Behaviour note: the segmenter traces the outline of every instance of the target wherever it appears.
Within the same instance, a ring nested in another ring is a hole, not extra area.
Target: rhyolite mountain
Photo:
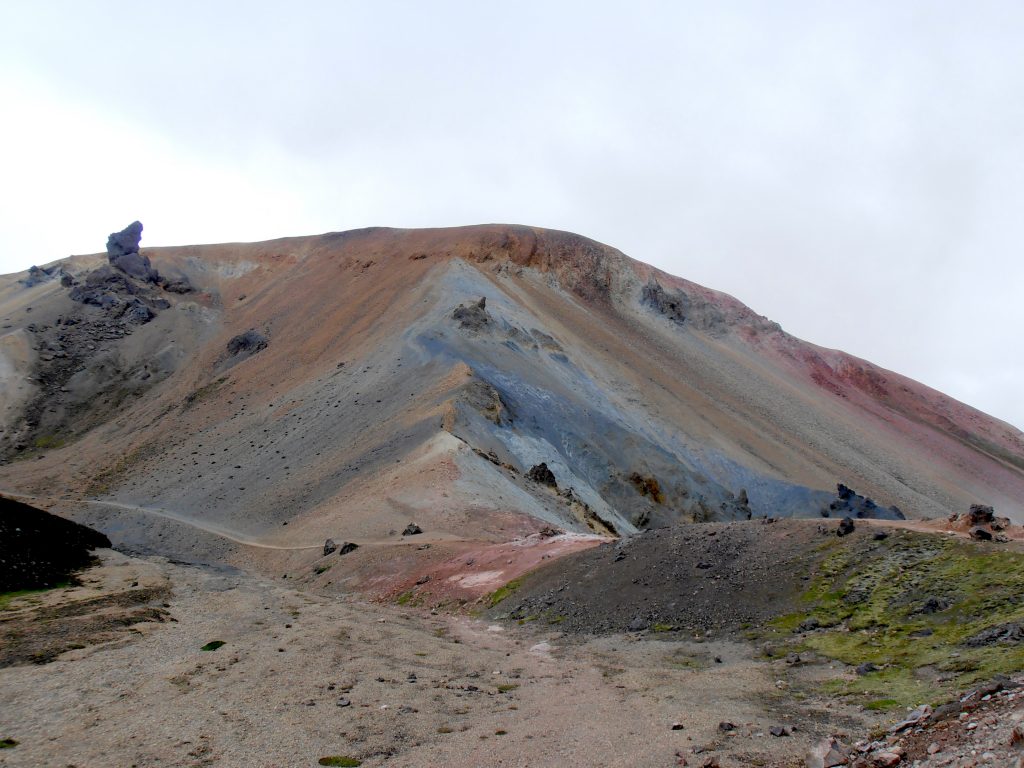
[[[376,228],[254,243],[140,249],[141,224],[111,236],[106,254],[72,257],[0,279],[1,488],[38,496],[105,499],[160,510],[203,529],[256,539],[388,541],[414,520],[427,532],[456,541],[504,542],[545,528],[619,535],[679,521],[730,520],[758,516],[940,516],[983,502],[1018,522],[1024,521],[1024,436],[1018,429],[905,377],[852,356],[799,340],[728,295],[674,277],[579,235],[522,226],[493,225],[417,230]],[[88,520],[116,539],[130,526],[129,516],[94,514]]]

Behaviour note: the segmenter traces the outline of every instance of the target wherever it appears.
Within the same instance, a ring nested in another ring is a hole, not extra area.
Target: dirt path
[[[264,549],[294,551],[320,549],[324,544],[316,544],[292,546],[268,544],[214,524],[197,520],[163,508],[141,506],[112,501],[85,499],[76,499],[75,503],[93,506],[106,507],[130,511],[136,511],[170,520],[190,526],[240,545]],[[40,497],[36,497],[4,490],[0,490],[0,494],[15,499],[20,499],[37,504],[47,500]]]

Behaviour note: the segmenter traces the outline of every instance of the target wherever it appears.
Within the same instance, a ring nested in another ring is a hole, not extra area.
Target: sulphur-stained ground
[[[314,766],[333,756],[336,764],[375,766],[450,766],[703,765],[717,759],[722,766],[801,766],[806,748],[827,734],[866,732],[880,716],[802,692],[813,674],[829,674],[826,661],[814,671],[763,657],[754,644],[735,640],[665,639],[655,635],[562,636],[555,626],[498,625],[470,616],[435,615],[427,611],[296,591],[285,581],[102,551],[103,565],[82,574],[82,586],[27,595],[8,602],[2,614],[11,631],[33,632],[29,621],[72,622],[123,603],[122,615],[148,595],[159,611],[140,623],[124,620],[118,630],[82,634],[70,649],[50,660],[15,659],[0,671],[2,766]],[[771,736],[773,726],[789,735]]]

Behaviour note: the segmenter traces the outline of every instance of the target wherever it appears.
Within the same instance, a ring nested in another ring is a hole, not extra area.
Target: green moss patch
[[[1024,643],[977,644],[967,642],[987,629],[1024,620],[1024,555],[989,545],[897,530],[884,541],[831,539],[823,548],[823,558],[801,600],[806,609],[774,620],[770,628],[776,636],[789,637],[789,645],[855,666],[869,661],[880,669],[852,680],[835,681],[830,685],[835,692],[864,698],[865,704],[882,709],[880,702],[893,702],[892,707],[941,701],[956,691],[999,674],[1010,674],[1024,669]],[[800,634],[816,624],[818,629]]]
[[[487,603],[489,608],[493,608],[508,597],[520,587],[521,583],[521,579],[514,579],[509,582],[492,593],[487,598]]]
[[[345,756],[327,756],[319,759],[318,764],[322,766],[334,766],[346,768],[358,768],[362,763],[360,760]]]
[[[16,747],[19,743],[18,741],[10,738],[0,739],[0,749],[7,749]]]
[[[225,641],[218,640],[214,640],[206,644],[199,649],[202,651],[213,651],[225,645]]]

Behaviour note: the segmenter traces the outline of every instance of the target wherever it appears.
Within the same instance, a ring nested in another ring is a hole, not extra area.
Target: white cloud
[[[1024,306],[1014,293],[1024,280],[1019,248],[1024,197],[1024,51],[1019,44],[1024,7],[1012,2],[950,3],[519,3],[500,8],[472,3],[201,3],[184,0],[171,6],[122,2],[11,4],[0,13],[0,95],[10,118],[0,123],[0,270],[10,271],[79,251],[100,251],[107,232],[140,218],[149,244],[256,239],[372,225],[421,226],[510,221],[579,231],[690,279],[728,291],[809,341],[845,348],[1024,426],[1018,329],[1024,326]]]

